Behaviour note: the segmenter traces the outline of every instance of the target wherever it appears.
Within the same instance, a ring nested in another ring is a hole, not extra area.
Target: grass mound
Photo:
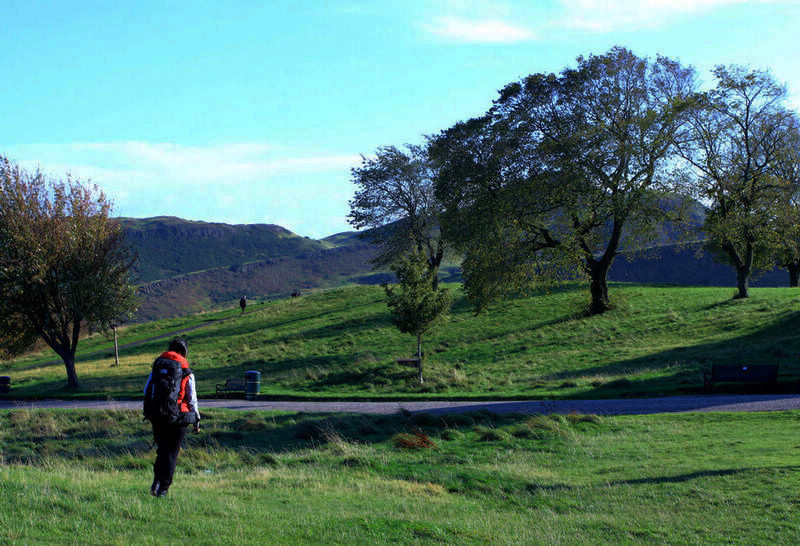
[[[397,365],[396,358],[411,354],[415,340],[398,332],[391,323],[380,287],[354,287],[271,303],[251,315],[237,316],[230,311],[129,327],[120,333],[122,343],[175,329],[207,324],[189,333],[191,366],[195,369],[201,396],[213,395],[215,385],[252,369],[261,371],[263,395],[366,399],[385,398],[591,398],[692,393],[702,392],[702,373],[714,364],[780,363],[778,386],[720,384],[716,392],[781,392],[795,389],[800,367],[793,356],[800,348],[795,331],[800,325],[800,293],[787,288],[754,288],[749,300],[731,300],[730,289],[623,285],[613,286],[613,293],[626,304],[601,316],[587,317],[574,313],[585,301],[584,289],[578,286],[508,301],[476,317],[456,285],[450,285],[456,297],[449,323],[424,340],[426,384],[418,384],[411,369]],[[138,396],[154,358],[164,349],[166,341],[160,340],[122,350],[120,366],[114,366],[110,351],[78,358],[77,370],[83,386],[77,391],[66,391],[63,364],[41,365],[54,355],[43,353],[0,364],[0,373],[12,376],[13,396]],[[109,341],[96,336],[82,342],[83,351],[109,347]]]

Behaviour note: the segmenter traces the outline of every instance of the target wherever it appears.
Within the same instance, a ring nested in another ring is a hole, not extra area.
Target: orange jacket
[[[186,398],[187,385],[192,374],[188,374],[181,379],[179,396],[177,401],[181,412],[187,413],[194,411],[194,408],[190,408],[189,402]],[[187,370],[189,369],[189,365],[187,359],[179,353],[171,351],[167,351],[162,354],[161,357],[180,363],[182,369]]]

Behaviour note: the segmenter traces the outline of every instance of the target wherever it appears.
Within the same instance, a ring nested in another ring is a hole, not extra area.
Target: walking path
[[[276,410],[294,412],[327,413],[393,414],[404,410],[413,412],[446,413],[459,413],[483,410],[499,413],[572,413],[608,415],[629,415],[663,413],[708,412],[740,412],[800,410],[800,394],[779,395],[705,395],[636,399],[565,400],[551,401],[534,400],[526,401],[403,401],[381,402],[323,401],[256,401],[234,400],[199,400],[199,408],[225,408],[237,410]],[[141,410],[141,401],[74,401],[54,400],[28,401],[0,400],[0,409],[23,407],[45,409],[57,408],[72,409],[118,409]]]

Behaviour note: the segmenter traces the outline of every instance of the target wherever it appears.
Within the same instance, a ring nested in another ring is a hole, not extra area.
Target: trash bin
[[[245,400],[255,400],[256,396],[260,394],[261,372],[257,371],[247,371],[245,374]]]
[[[5,394],[10,393],[11,388],[10,387],[11,378],[8,376],[0,376],[0,394]]]

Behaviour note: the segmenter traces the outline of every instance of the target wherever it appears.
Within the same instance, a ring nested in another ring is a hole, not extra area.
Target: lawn
[[[72,542],[102,544],[157,543],[188,540],[201,543],[437,542],[482,543],[743,543],[796,544],[800,539],[800,468],[798,464],[800,416],[797,412],[740,414],[701,414],[612,417],[467,414],[441,417],[422,414],[387,416],[324,415],[225,411],[206,411],[202,433],[190,436],[168,499],[152,499],[148,494],[153,456],[148,429],[137,412],[0,410],[0,543],[43,543]],[[413,449],[400,446],[414,431],[430,441],[433,447]]]
[[[796,354],[800,346],[800,291],[787,288],[753,288],[750,300],[733,300],[731,288],[618,285],[611,286],[617,307],[605,315],[588,317],[581,314],[587,303],[586,290],[577,286],[510,300],[476,317],[456,284],[450,286],[455,301],[449,322],[423,341],[426,353],[425,384],[416,383],[412,369],[399,366],[395,361],[414,352],[414,340],[393,328],[380,287],[351,287],[265,304],[256,312],[241,317],[231,311],[134,326],[120,332],[121,343],[227,316],[227,320],[190,332],[190,362],[196,371],[200,395],[212,395],[215,384],[250,370],[262,371],[262,394],[275,397],[382,399],[397,398],[588,398],[699,393],[702,387],[702,373],[714,363],[780,363],[781,382],[777,387],[720,385],[720,392],[795,391],[799,372]],[[54,357],[48,352],[0,364],[0,374],[12,376],[15,397],[138,396],[153,360],[166,346],[164,339],[121,351],[121,365],[113,368],[113,350],[79,358],[77,369],[82,385],[78,391],[66,391],[63,364],[38,365]],[[97,337],[85,341],[85,349],[110,346],[107,340]]]

